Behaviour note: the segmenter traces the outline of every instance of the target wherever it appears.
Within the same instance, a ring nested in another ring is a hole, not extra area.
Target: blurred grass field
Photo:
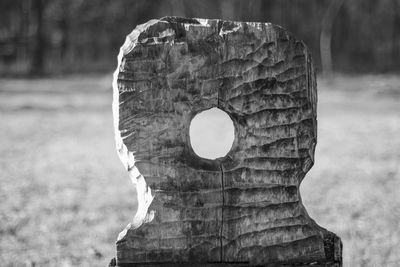
[[[0,79],[0,266],[106,266],[115,253],[115,241],[118,234],[129,222],[135,209],[133,189],[114,148],[111,102],[111,74],[102,76],[57,78],[32,80]],[[365,75],[348,77],[340,76],[328,81],[319,79],[318,140],[315,165],[302,183],[301,190],[303,201],[310,215],[322,226],[338,234],[342,239],[344,247],[344,266],[400,266],[400,76],[380,75]]]

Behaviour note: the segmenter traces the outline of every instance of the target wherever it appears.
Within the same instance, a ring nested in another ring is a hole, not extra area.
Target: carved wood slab
[[[341,264],[341,241],[336,235],[318,226],[308,215],[301,201],[299,190],[300,183],[314,163],[314,151],[317,140],[316,79],[311,57],[306,46],[281,27],[268,23],[253,23],[167,17],[138,26],[127,37],[118,57],[118,67],[114,75],[114,111],[117,151],[137,191],[138,209],[132,221],[118,237],[116,262],[120,266],[141,266],[139,264],[203,264],[210,263],[276,266],[296,264]],[[201,159],[194,153],[189,141],[189,127],[191,119],[199,112],[214,107],[223,110],[232,118],[235,128],[235,139],[232,148],[225,157],[214,160]]]

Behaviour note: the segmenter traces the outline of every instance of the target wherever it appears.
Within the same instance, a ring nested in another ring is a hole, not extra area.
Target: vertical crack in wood
[[[222,186],[221,190],[222,198],[221,213],[221,217],[220,236],[220,261],[222,262],[224,261],[223,248],[223,232],[224,216],[224,212],[225,198],[224,193],[225,195],[224,177],[223,169],[222,164],[220,164],[221,178],[221,186]]]

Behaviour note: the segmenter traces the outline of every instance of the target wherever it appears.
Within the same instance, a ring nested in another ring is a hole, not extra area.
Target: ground
[[[0,80],[0,258],[1,266],[106,266],[115,253],[115,241],[118,234],[129,222],[135,210],[134,191],[114,149],[113,128],[111,105],[111,74],[100,76],[59,78],[31,80]],[[344,266],[400,266],[400,260],[400,152],[400,77],[391,75],[365,75],[351,77],[341,76],[330,79],[319,79],[318,140],[315,165],[303,181],[301,188],[303,201],[310,215],[322,226],[336,233],[342,238]]]

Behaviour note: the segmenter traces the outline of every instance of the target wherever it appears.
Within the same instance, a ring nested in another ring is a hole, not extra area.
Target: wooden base
[[[186,266],[195,267],[304,267],[308,266],[317,267],[342,267],[342,262],[315,262],[303,263],[297,262],[289,263],[272,263],[257,265],[253,265],[248,263],[242,262],[226,262],[204,263],[170,263],[166,262],[152,263],[121,263],[117,264],[116,260],[117,259],[113,258],[108,266],[109,267],[188,267]]]

